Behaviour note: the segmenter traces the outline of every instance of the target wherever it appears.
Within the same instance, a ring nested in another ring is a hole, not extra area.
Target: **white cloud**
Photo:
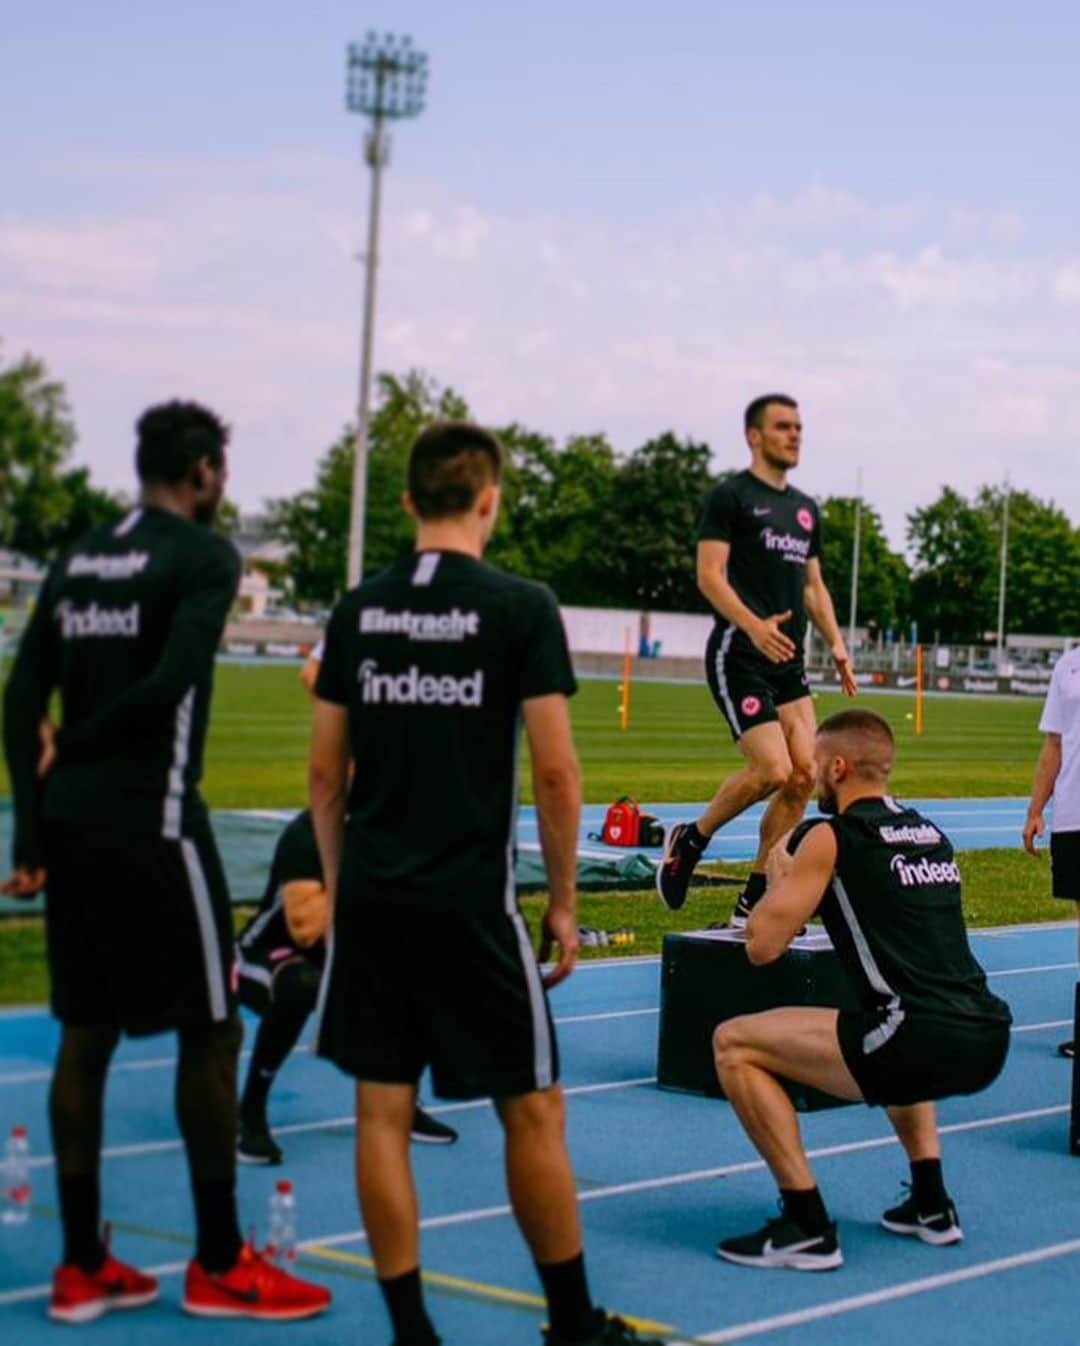
[[[1057,409],[1067,404],[1080,358],[1080,260],[1023,252],[1023,222],[1005,214],[984,217],[921,205],[868,205],[850,193],[814,185],[786,201],[762,198],[745,207],[706,207],[645,224],[555,215],[502,216],[391,171],[387,177],[376,364],[394,370],[418,364],[465,393],[476,415],[494,422],[515,420],[560,434],[605,429],[623,450],[668,427],[711,441],[721,462],[742,461],[739,415],[747,398],[766,387],[788,387],[802,399],[808,430],[803,485],[818,492],[851,489],[857,462],[865,467],[867,487],[899,540],[905,510],[931,497],[945,480],[965,490],[1010,468],[1015,482],[1057,499],[1080,520],[1080,456]],[[150,203],[110,216],[39,220],[27,211],[0,216],[0,329],[10,354],[33,348],[69,384],[82,432],[81,451],[113,485],[127,482],[131,421],[148,400],[181,393],[213,402],[235,423],[234,490],[245,504],[308,484],[314,460],[353,412],[358,362],[364,184],[352,162],[294,158],[221,169],[179,165],[140,178]]]

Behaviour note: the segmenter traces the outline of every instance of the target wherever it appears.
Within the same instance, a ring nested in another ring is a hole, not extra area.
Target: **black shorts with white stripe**
[[[225,1021],[236,1005],[230,983],[233,954],[231,915],[227,884],[209,822],[204,818],[187,827],[179,838],[131,835],[99,826],[85,827],[59,822],[47,825],[45,840],[47,873],[46,924],[53,1013],[68,1026],[114,1026],[134,1037]]]
[[[778,707],[811,696],[802,658],[780,665],[772,664],[754,649],[746,650],[747,639],[734,627],[714,628],[707,645],[705,658],[707,681],[714,700],[727,722],[736,741],[751,728],[778,720]]]
[[[318,1053],[358,1080],[390,1084],[416,1084],[425,1067],[431,1067],[435,1094],[446,1099],[514,1097],[552,1086],[558,1078],[558,1053],[548,1005],[525,922],[520,914],[474,915],[341,898],[338,902],[328,972],[323,981],[317,1033]]]
[[[885,1017],[866,1010],[841,1010],[838,1017],[837,1034],[842,1056],[868,1104],[879,1106],[903,1106],[981,1092],[997,1078],[1005,1063],[1011,1039],[1008,1020],[969,1020],[909,1012]]]

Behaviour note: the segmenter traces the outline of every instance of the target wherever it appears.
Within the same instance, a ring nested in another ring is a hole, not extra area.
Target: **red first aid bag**
[[[636,846],[640,844],[641,814],[640,808],[636,800],[629,796],[623,796],[610,806],[606,814],[601,837],[602,843],[613,846]]]

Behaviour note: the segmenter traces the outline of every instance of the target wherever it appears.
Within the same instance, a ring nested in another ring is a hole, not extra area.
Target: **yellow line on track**
[[[546,1301],[542,1296],[435,1271],[422,1271],[423,1282],[432,1286],[473,1296],[482,1299],[510,1304],[542,1312],[546,1311]],[[307,1256],[358,1267],[374,1272],[375,1265],[372,1259],[365,1256],[315,1244],[304,1245],[303,1252]],[[667,1336],[675,1334],[673,1327],[621,1314],[623,1320],[640,1331]]]

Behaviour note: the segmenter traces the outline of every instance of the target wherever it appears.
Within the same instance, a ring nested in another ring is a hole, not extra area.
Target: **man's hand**
[[[39,725],[39,737],[41,745],[41,751],[37,768],[37,775],[39,779],[44,779],[55,763],[57,755],[55,742],[56,728],[50,719],[46,717]]]
[[[576,914],[568,908],[549,906],[543,916],[538,960],[542,963],[550,961],[554,945],[558,947],[560,955],[555,965],[543,979],[544,988],[550,989],[565,980],[573,970],[579,950],[579,936]]]
[[[785,663],[794,658],[796,653],[796,645],[779,627],[791,618],[793,612],[789,610],[762,620],[754,625],[747,633],[755,647],[772,663]]]
[[[4,883],[0,887],[0,894],[22,900],[31,900],[45,887],[47,875],[43,868],[31,869],[25,866],[18,866]]]
[[[1036,842],[1045,834],[1045,821],[1041,812],[1028,813],[1024,826],[1022,837],[1024,849],[1031,855],[1037,855]]]
[[[284,885],[282,895],[286,924],[290,935],[301,948],[309,948],[327,935],[331,910],[327,894],[321,882],[313,880],[293,880]]]
[[[841,645],[833,649],[832,656],[841,680],[841,689],[844,695],[851,697],[855,696],[859,690],[852,661],[845,647]]]

